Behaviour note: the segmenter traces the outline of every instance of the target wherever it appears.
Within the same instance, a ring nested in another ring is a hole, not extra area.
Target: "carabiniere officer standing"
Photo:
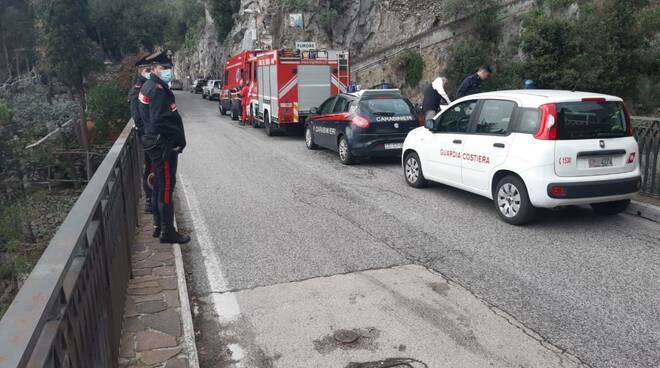
[[[155,53],[145,58],[145,62],[151,65],[151,76],[142,87],[139,94],[140,108],[140,113],[144,123],[144,133],[143,142],[145,151],[151,160],[156,176],[154,188],[153,204],[157,204],[154,208],[154,237],[160,237],[160,243],[178,243],[183,244],[190,241],[190,237],[179,233],[174,226],[174,217],[173,194],[176,178],[178,155],[182,153],[186,145],[185,134],[182,119],[178,112],[174,95],[168,84],[172,79],[172,61],[165,51]]]
[[[144,135],[144,124],[139,109],[140,105],[139,98],[140,91],[145,82],[150,78],[151,66],[145,62],[146,55],[139,60],[135,64],[138,74],[137,80],[128,92],[128,100],[130,107],[131,115],[133,119],[138,136],[141,142]],[[143,182],[143,188],[145,195],[145,207],[144,209],[146,213],[153,213],[152,199],[153,195],[149,182],[149,176],[153,171],[152,165],[148,155],[145,152],[144,157]]]

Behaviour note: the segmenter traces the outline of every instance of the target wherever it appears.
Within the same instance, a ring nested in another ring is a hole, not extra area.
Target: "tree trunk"
[[[20,78],[21,73],[20,70],[20,64],[18,54],[19,53],[15,51],[15,60],[17,72],[16,71],[17,78]]]
[[[7,48],[6,41],[6,35],[4,31],[2,33],[2,44],[5,60],[8,75],[8,79],[11,79],[12,77],[11,65]]]

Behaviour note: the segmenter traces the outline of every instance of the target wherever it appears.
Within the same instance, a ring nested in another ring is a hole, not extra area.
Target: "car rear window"
[[[527,108],[518,109],[518,125],[516,131],[522,133],[526,133],[535,134],[538,132],[540,124],[541,113],[539,109]]]
[[[568,140],[602,138],[610,138],[623,137],[627,136],[627,125],[625,112],[623,103],[614,101],[589,101],[587,102],[577,102],[561,103],[557,104],[557,138],[560,140]]]
[[[410,120],[414,118],[413,108],[407,100],[400,98],[373,98],[360,101],[360,108],[363,113],[368,113],[376,116],[391,117],[410,117]]]

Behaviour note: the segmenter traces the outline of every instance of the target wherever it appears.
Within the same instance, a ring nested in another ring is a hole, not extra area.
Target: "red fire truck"
[[[245,83],[252,83],[251,77],[256,55],[262,52],[261,50],[246,50],[229,58],[225,64],[224,70],[223,85],[219,98],[219,109],[221,114],[225,115],[230,111],[233,119],[238,120],[240,116],[240,100],[238,93]]]
[[[312,108],[317,107],[329,97],[345,91],[350,79],[349,60],[348,52],[332,50],[288,50],[254,51],[244,51],[244,52],[230,59],[238,58],[232,63],[228,62],[225,69],[225,89],[230,90],[234,84],[227,84],[232,78],[241,82],[241,86],[247,83],[249,88],[248,98],[243,102],[247,107],[247,119],[254,126],[263,126],[269,136],[277,131],[295,127],[302,127],[306,118],[311,112]],[[238,71],[236,64],[244,66]],[[237,84],[235,92],[240,92],[240,88]],[[229,97],[221,97],[221,105],[223,100]],[[247,56],[240,58],[246,52]]]

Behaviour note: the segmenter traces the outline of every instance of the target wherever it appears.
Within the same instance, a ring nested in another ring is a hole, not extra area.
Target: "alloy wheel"
[[[521,205],[521,195],[519,190],[512,183],[506,183],[501,186],[498,192],[497,199],[498,207],[501,213],[506,217],[510,218],[515,217],[518,213],[520,209]]]
[[[418,180],[419,176],[419,164],[415,158],[411,156],[406,161],[405,171],[406,177],[409,183],[414,183]]]

